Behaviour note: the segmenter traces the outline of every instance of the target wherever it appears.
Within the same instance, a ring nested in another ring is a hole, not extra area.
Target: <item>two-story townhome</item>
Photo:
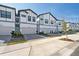
[[[49,33],[53,33],[56,32],[56,20],[57,20],[50,12],[46,12],[48,13],[45,13],[38,15],[39,21],[39,32]]]
[[[33,11],[30,9],[22,9],[24,10],[20,10],[19,9],[18,14],[20,18],[19,17],[20,21],[20,30],[22,33],[23,34],[35,34],[36,32],[36,28],[37,24],[36,20],[37,18],[37,14]]]
[[[79,23],[77,23],[67,22],[68,26],[69,24],[69,29],[73,30],[74,31],[79,31]]]
[[[15,19],[16,9],[12,7],[1,5],[0,6],[0,35],[10,35],[10,32],[15,30]]]

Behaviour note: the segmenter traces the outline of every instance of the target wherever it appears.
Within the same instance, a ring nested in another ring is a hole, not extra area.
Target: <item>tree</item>
[[[62,25],[63,31],[65,33],[67,40],[68,38],[67,33],[69,26],[68,28],[67,21],[66,23],[63,19],[62,21]]]

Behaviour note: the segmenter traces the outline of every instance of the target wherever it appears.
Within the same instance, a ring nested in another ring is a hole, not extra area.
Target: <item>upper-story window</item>
[[[58,24],[61,25],[61,23]]]
[[[7,18],[11,19],[11,12],[0,10],[0,17],[5,18]]]
[[[40,18],[40,20],[43,20],[43,18]]]
[[[1,16],[1,9],[0,11],[0,18]]]
[[[9,18],[11,18],[11,12],[5,12],[7,13],[6,17]]]
[[[25,17],[27,16],[22,14],[22,15],[20,16]]]
[[[6,11],[2,11],[1,9],[1,16],[2,18],[6,18],[7,14],[6,16],[7,12]]]
[[[33,22],[35,22],[35,17],[33,17]]]
[[[28,16],[28,21],[31,21],[31,16]]]
[[[48,19],[45,19],[45,23],[48,24]]]
[[[51,24],[53,24],[53,21],[51,21]]]

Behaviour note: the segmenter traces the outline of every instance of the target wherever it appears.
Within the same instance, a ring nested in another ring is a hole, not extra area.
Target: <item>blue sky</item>
[[[15,7],[17,10],[22,9],[28,9],[29,8],[36,12],[38,14],[45,13],[46,12],[50,12],[58,19],[62,20],[63,18],[67,21],[70,22],[68,21],[73,22],[79,22],[79,4],[77,3],[9,3],[7,4],[3,3],[3,5],[12,6],[10,7]],[[1,4],[2,4],[2,3],[1,2]]]

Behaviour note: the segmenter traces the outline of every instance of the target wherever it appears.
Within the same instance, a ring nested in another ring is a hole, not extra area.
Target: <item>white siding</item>
[[[20,14],[20,22],[27,22],[28,17],[27,14],[28,13],[26,13],[23,11],[21,11]],[[27,17],[22,17],[22,15],[26,15],[26,16]]]
[[[52,26],[40,25],[40,32],[48,33],[52,32],[50,31],[56,32],[56,26],[54,26],[50,25]]]
[[[37,15],[32,12],[32,11],[27,11],[28,12],[28,14],[22,11],[20,12],[20,22],[24,22],[24,23],[20,23],[20,28],[22,28],[20,29],[22,33],[22,34],[35,34],[36,33],[36,27],[37,25],[36,25],[36,21],[34,22],[33,21],[28,21],[28,16],[31,16],[31,20],[32,20],[32,17],[35,17],[36,19],[35,20],[37,19]],[[24,18],[21,16],[21,14],[26,15],[26,17]],[[25,23],[25,24],[24,24]]]
[[[37,20],[37,15],[35,14],[31,11],[26,11],[28,12],[28,16],[31,16],[31,20],[34,19],[32,17],[35,17]],[[33,23],[35,24],[37,23],[32,21],[30,22],[29,22],[27,19],[27,23]]]
[[[15,30],[15,22],[14,24],[15,18],[15,11],[16,10],[5,7],[0,6],[0,10],[7,11],[11,12],[11,19],[5,18],[1,18],[0,16],[0,35],[10,35],[10,33],[11,31]],[[7,21],[12,21],[10,22],[5,22]],[[4,21],[4,22],[3,23],[3,21]]]
[[[49,14],[43,14],[45,15],[41,15],[39,16],[40,22],[40,32],[49,33],[52,31],[52,32],[56,32],[56,27],[57,29],[55,22],[56,24],[56,20]],[[45,19],[48,19],[48,24],[45,23]],[[51,21],[53,21],[53,24],[51,24]],[[43,20],[40,19],[43,18]],[[41,25],[42,24],[44,25]]]
[[[20,25],[21,29],[20,29],[23,34],[35,34],[36,32],[36,25],[34,24],[23,24],[21,23]]]
[[[10,21],[15,21],[15,10],[4,7],[0,6],[0,10],[8,11],[11,12],[11,19],[5,18],[0,18],[0,20],[4,20],[7,21],[5,20]]]
[[[14,23],[6,22],[0,22],[0,35],[10,35],[10,32],[15,30],[14,24],[15,25]]]

